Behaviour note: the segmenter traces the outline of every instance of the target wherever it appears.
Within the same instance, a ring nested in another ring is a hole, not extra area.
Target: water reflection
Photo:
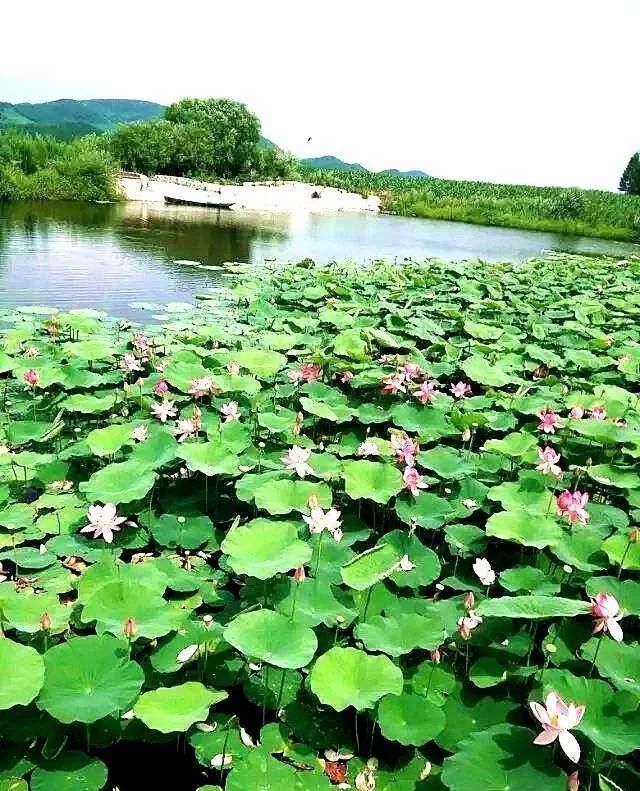
[[[162,302],[191,299],[194,293],[222,282],[223,274],[189,267],[183,260],[218,266],[230,261],[259,262],[268,259],[291,260],[310,257],[320,261],[349,260],[359,263],[376,258],[423,258],[437,256],[452,259],[476,258],[518,261],[540,254],[544,249],[559,248],[583,252],[613,252],[626,255],[640,251],[640,246],[549,234],[407,218],[342,214],[326,215],[305,213],[281,214],[220,212],[199,208],[132,203],[112,205],[52,202],[0,204],[0,305],[49,304],[61,307],[101,307],[116,315],[141,317],[127,306],[133,301]]]

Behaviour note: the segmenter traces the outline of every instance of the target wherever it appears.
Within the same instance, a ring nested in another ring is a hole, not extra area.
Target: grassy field
[[[378,194],[382,199],[383,210],[393,214],[572,234],[632,241],[640,241],[640,198],[603,191],[519,185],[507,185],[438,179],[415,179],[363,172],[349,172],[314,170],[303,170],[305,180],[368,194]]]

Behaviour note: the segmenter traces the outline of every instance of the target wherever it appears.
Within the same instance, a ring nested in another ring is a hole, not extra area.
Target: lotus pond
[[[0,622],[0,790],[97,791],[106,786],[131,791],[152,786],[204,791],[320,791],[336,787],[373,791],[632,789],[640,787],[636,750],[640,747],[640,530],[640,408],[640,262],[558,255],[524,264],[382,264],[363,270],[305,263],[278,271],[248,272],[233,287],[192,305],[173,305],[165,320],[147,329],[85,310],[61,312],[35,307],[0,312]]]

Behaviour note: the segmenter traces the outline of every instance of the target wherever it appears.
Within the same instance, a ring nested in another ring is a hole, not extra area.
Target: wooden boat
[[[190,199],[179,198],[166,195],[164,199],[167,204],[201,207],[226,210],[230,209],[234,202],[199,201]]]

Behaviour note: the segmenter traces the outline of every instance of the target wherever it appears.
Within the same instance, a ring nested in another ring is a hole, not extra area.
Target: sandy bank
[[[158,176],[150,178],[136,174],[124,174],[119,181],[120,188],[127,200],[164,203],[166,197],[203,202],[231,203],[233,210],[288,212],[303,210],[314,212],[346,212],[377,213],[380,209],[380,199],[375,196],[364,198],[358,194],[334,188],[296,182],[248,182],[238,185],[225,185],[169,176]]]

